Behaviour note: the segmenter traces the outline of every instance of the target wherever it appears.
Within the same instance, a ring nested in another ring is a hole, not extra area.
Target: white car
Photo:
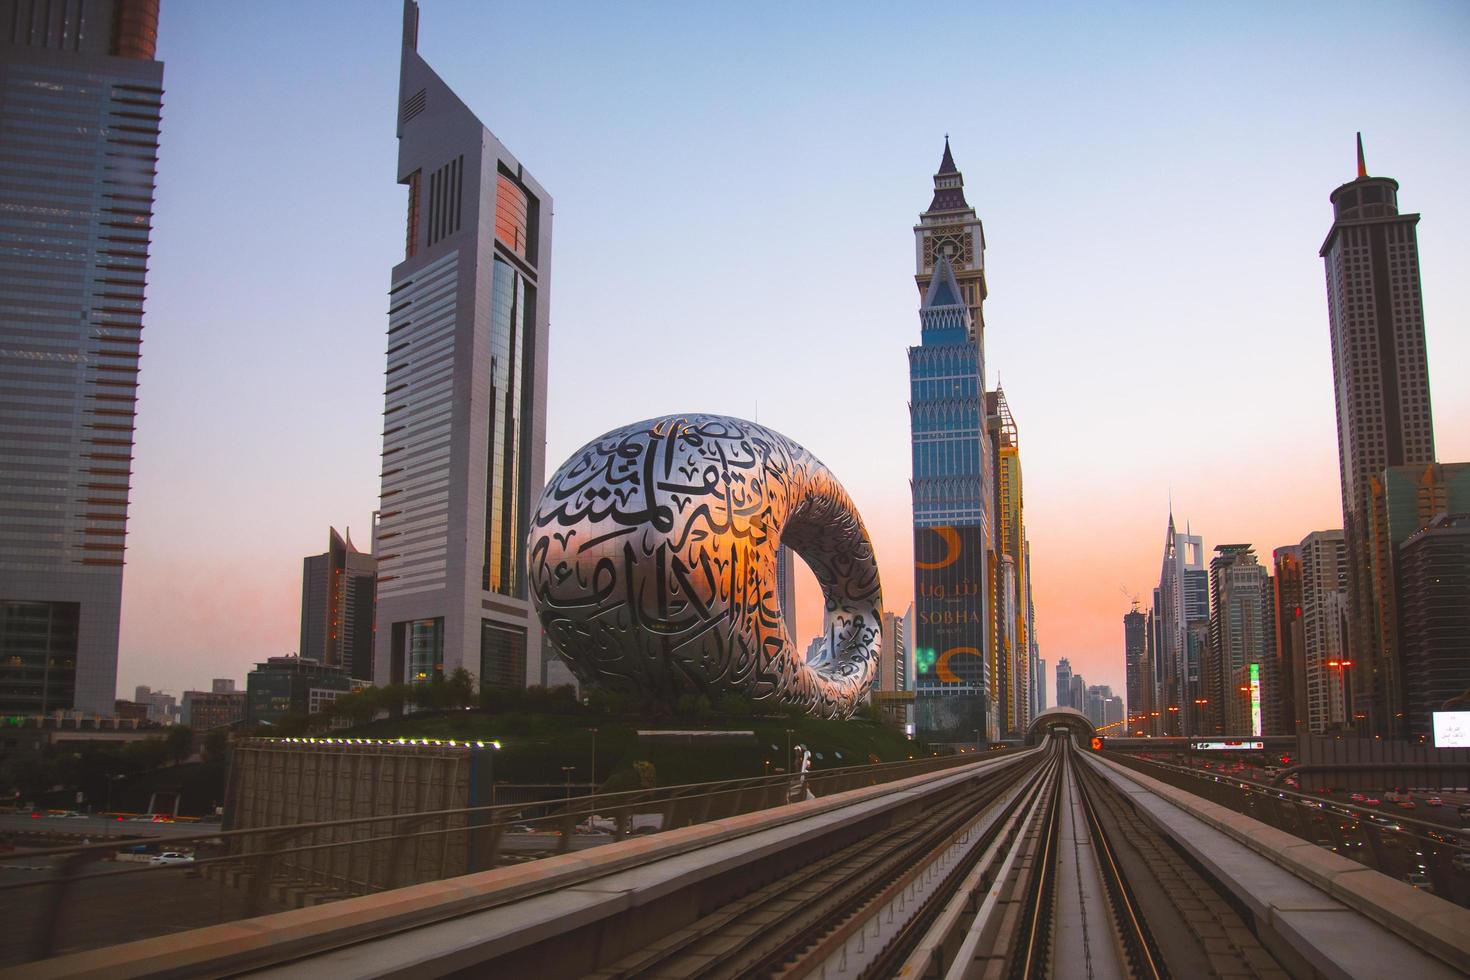
[[[153,865],[173,865],[194,863],[195,859],[192,855],[181,852],[169,851],[158,854],[152,857],[149,863]]]

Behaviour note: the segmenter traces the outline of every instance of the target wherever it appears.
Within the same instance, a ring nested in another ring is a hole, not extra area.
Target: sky
[[[902,613],[913,597],[906,347],[919,343],[913,233],[948,135],[987,239],[987,383],[1002,383],[1019,428],[1038,638],[1049,673],[1063,655],[1089,681],[1124,690],[1122,615],[1157,584],[1169,506],[1207,545],[1250,541],[1261,555],[1341,522],[1324,273],[1318,251],[1332,221],[1328,193],[1355,175],[1353,133],[1363,131],[1369,172],[1399,180],[1401,210],[1422,213],[1419,244],[1438,459],[1470,461],[1470,47],[1470,7],[1462,3],[1196,4],[535,3],[423,0],[418,50],[554,197],[547,473],[601,431],[666,412],[708,411],[758,419],[811,449],[846,485],[876,542],[886,607]],[[164,0],[158,41],[166,91],[147,307],[118,687],[197,688],[298,648],[302,557],[325,550],[329,527],[348,527],[365,550],[377,497],[389,270],[402,258],[405,193],[395,182],[399,2],[324,3]],[[803,579],[798,636],[820,629],[819,592]]]

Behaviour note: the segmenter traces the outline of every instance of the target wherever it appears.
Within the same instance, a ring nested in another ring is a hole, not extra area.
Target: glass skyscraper
[[[72,709],[105,715],[114,711],[122,582],[144,300],[160,128],[163,64],[154,60],[159,0],[6,0],[0,4],[0,362],[0,714],[28,714]]]
[[[398,116],[398,181],[407,191],[405,259],[393,269],[390,293],[380,506],[374,539],[379,575],[374,680],[423,684],[463,666],[484,686],[520,686],[541,675],[539,626],[527,598],[524,549],[529,511],[543,482],[552,201],[543,188],[417,53],[418,7],[410,0],[405,5]]]
[[[988,605],[988,490],[984,471],[986,438],[980,357],[970,317],[948,257],[940,255],[920,312],[923,342],[909,349],[910,368],[916,613],[914,650],[916,732],[930,742],[980,742],[998,737],[987,651],[993,622]]]

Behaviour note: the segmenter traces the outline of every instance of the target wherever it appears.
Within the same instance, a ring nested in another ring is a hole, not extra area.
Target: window
[[[482,619],[480,663],[480,688],[521,688],[525,686],[526,672],[526,629]]]

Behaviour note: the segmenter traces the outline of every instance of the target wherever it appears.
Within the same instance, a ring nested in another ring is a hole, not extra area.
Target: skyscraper
[[[886,611],[882,619],[882,631],[878,670],[874,685],[874,689],[892,692],[905,689],[907,673],[907,641],[905,631],[905,618]]]
[[[1058,660],[1055,670],[1056,702],[1057,707],[1078,707],[1072,704],[1071,695],[1071,689],[1072,673],[1070,663],[1068,658],[1063,657]]]
[[[1296,735],[1305,730],[1306,715],[1305,664],[1303,653],[1302,610],[1303,590],[1301,547],[1297,546],[1284,546],[1273,551],[1273,596],[1272,617],[1274,626],[1277,691],[1273,698],[1275,705],[1275,730],[1268,729],[1268,734]]]
[[[916,631],[913,642],[916,684],[915,720],[918,733],[927,740],[941,742],[989,740],[999,736],[992,681],[986,654],[992,622],[987,600],[988,488],[982,469],[985,457],[983,384],[970,316],[947,257],[941,257],[921,309],[922,345],[910,348]]]
[[[1177,532],[1171,506],[1169,516],[1159,585],[1154,594],[1154,609],[1156,634],[1153,667],[1155,690],[1151,712],[1157,712],[1157,733],[1174,735],[1193,729],[1196,698],[1200,696],[1190,685],[1190,676],[1197,676],[1197,665],[1191,670],[1189,636],[1191,624],[1208,620],[1209,614],[1207,584],[1201,536]]]
[[[1340,529],[1309,533],[1299,545],[1302,574],[1302,654],[1305,682],[1306,730],[1318,734],[1346,726],[1350,721],[1349,685],[1344,683],[1353,669],[1348,655],[1347,600],[1347,564],[1345,535]]]
[[[1216,556],[1210,563],[1211,600],[1210,637],[1211,669],[1206,679],[1211,707],[1222,706],[1214,716],[1227,734],[1259,734],[1251,716],[1250,667],[1254,664],[1258,673],[1268,651],[1266,638],[1269,586],[1266,573],[1249,544],[1226,544],[1215,547]]]
[[[359,552],[352,544],[349,533],[345,539],[332,528],[330,532],[328,552],[303,559],[303,573],[299,656],[328,666],[343,668],[352,679],[371,682],[373,678],[375,603],[377,563],[372,556]]]
[[[998,624],[997,634],[1006,638],[999,646],[995,662],[997,699],[1003,713],[1003,728],[1009,734],[1023,732],[1030,718],[1030,665],[1028,552],[1025,539],[1022,480],[1018,430],[1002,389],[987,392],[987,416],[991,453],[994,460],[994,544],[1002,565],[1008,556],[1014,575],[1009,579],[1002,575],[996,581],[995,610],[1009,612],[1008,622]]]
[[[1127,716],[1132,723],[1128,726],[1130,732],[1138,730],[1140,714],[1146,717],[1149,710],[1146,689],[1149,683],[1150,667],[1147,660],[1147,616],[1140,611],[1135,603],[1134,608],[1123,616],[1125,647],[1125,659]]]
[[[1432,735],[1432,713],[1443,710],[1470,711],[1470,512],[1438,515],[1426,528],[1410,536],[1398,549],[1402,603],[1400,615],[1408,735],[1415,737]]]
[[[1384,619],[1395,607],[1382,559],[1392,556],[1392,548],[1371,534],[1372,483],[1387,467],[1431,464],[1435,458],[1416,235],[1419,214],[1399,214],[1395,179],[1368,176],[1359,135],[1357,178],[1331,192],[1335,220],[1319,252],[1325,265],[1340,465],[1342,505],[1347,552],[1356,713],[1364,715],[1365,731],[1383,736],[1402,733],[1403,700],[1399,653],[1383,633]]]
[[[144,301],[160,130],[163,64],[154,59],[159,0],[10,0],[0,8],[0,167],[5,185],[0,200],[0,362],[5,369],[0,406],[0,714],[27,714],[69,709],[109,715],[114,711],[122,583]]]
[[[947,137],[940,167],[934,178],[934,192],[929,206],[920,216],[920,223],[915,226],[916,266],[915,279],[921,298],[928,294],[930,283],[941,258],[947,258],[957,282],[962,301],[968,310],[982,377],[984,372],[984,328],[983,303],[988,293],[984,264],[985,242],[983,224],[965,198],[962,175],[956,168]]]
[[[544,188],[417,54],[418,5],[406,0],[399,87],[397,180],[406,190],[405,258],[393,270],[390,291],[380,513],[373,548],[380,563],[375,679],[426,683],[439,673],[464,667],[484,686],[521,686],[540,675],[540,630],[527,599],[524,546],[530,509],[543,483],[552,202]]]
[[[788,624],[788,629],[794,632],[796,628],[796,577],[795,568],[796,556],[793,550],[783,545],[778,550],[776,585],[778,608]]]

